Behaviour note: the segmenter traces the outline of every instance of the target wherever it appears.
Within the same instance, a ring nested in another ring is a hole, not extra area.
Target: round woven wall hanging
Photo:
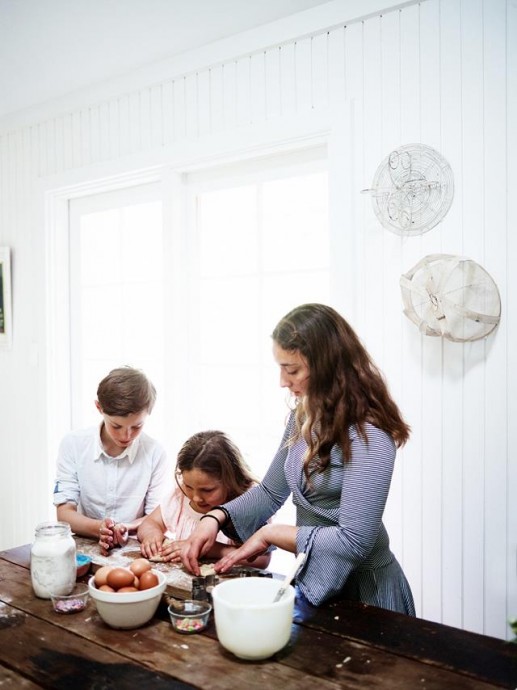
[[[453,171],[444,157],[431,147],[421,144],[407,144],[393,151],[382,161],[375,174],[371,188],[362,191],[371,195],[373,209],[380,223],[387,229],[399,235],[416,236],[427,232],[442,220],[451,206],[454,193]]]
[[[433,336],[441,336],[455,342],[473,341],[488,336],[500,322],[501,308],[500,296],[497,286],[485,269],[474,261],[453,255],[441,254],[433,254],[425,257],[420,261],[407,273],[401,276],[400,281],[405,315],[416,324],[422,333]]]

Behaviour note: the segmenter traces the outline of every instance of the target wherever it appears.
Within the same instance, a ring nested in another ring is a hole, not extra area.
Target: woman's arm
[[[287,453],[287,441],[292,430],[293,416],[290,420],[287,426],[278,450],[262,482],[239,496],[223,506],[224,510],[216,508],[212,510],[207,514],[216,516],[220,527],[224,533],[232,539],[237,537],[239,541],[244,541],[262,527],[273,514],[278,510],[288,497],[291,491],[286,481],[283,467]],[[207,553],[216,541],[216,537],[219,530],[215,520],[211,519],[202,519],[199,525],[182,547],[181,552],[181,559],[185,567],[195,575],[199,575],[199,568],[198,559]],[[228,521],[229,514],[231,522]]]
[[[247,556],[241,550],[243,546],[238,546],[229,544],[225,544],[216,541],[210,550],[207,552],[206,557],[213,559],[218,559],[220,563],[223,560],[229,559],[227,567],[225,571],[237,564],[242,565],[247,565],[255,568],[266,569],[269,565],[271,557],[271,553],[258,552],[256,556]]]
[[[263,553],[271,546],[275,546],[296,554],[296,541],[297,527],[288,525],[274,524],[268,524],[257,531],[241,546],[237,548],[233,546],[232,550],[223,555],[215,566],[216,571],[222,573],[226,572],[236,564],[245,562],[254,567],[263,568],[269,564],[270,554]],[[265,561],[267,555],[267,565],[259,565]]]

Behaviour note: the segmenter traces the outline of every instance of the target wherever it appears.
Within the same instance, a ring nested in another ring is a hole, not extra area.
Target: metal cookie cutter
[[[230,573],[232,577],[267,577],[272,578],[272,572],[266,570],[250,567],[243,566],[239,566],[232,569],[231,573]]]
[[[192,599],[196,600],[209,601],[211,602],[211,594],[214,587],[218,580],[217,576],[214,574],[206,576],[192,577]]]

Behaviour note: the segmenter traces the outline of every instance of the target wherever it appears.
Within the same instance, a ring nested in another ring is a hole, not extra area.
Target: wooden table
[[[132,690],[179,689],[227,690],[231,689],[332,690],[345,689],[408,690],[486,690],[497,688],[517,689],[517,645],[497,639],[351,602],[332,603],[318,608],[297,604],[290,642],[286,648],[269,660],[260,662],[243,662],[227,652],[218,644],[213,621],[203,634],[181,635],[171,629],[164,603],[149,624],[136,630],[118,631],[109,628],[100,620],[92,600],[83,612],[67,615],[54,613],[50,601],[35,598],[31,587],[29,567],[30,546],[0,552],[0,685],[7,688],[108,689]]]

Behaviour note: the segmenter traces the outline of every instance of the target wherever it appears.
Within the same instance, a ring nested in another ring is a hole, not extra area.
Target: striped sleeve
[[[248,491],[224,505],[232,520],[233,527],[240,540],[244,541],[266,524],[269,519],[277,512],[290,495],[291,490],[287,483],[284,469],[284,465],[287,454],[287,441],[291,432],[291,428],[288,424],[277,452],[262,482]]]

